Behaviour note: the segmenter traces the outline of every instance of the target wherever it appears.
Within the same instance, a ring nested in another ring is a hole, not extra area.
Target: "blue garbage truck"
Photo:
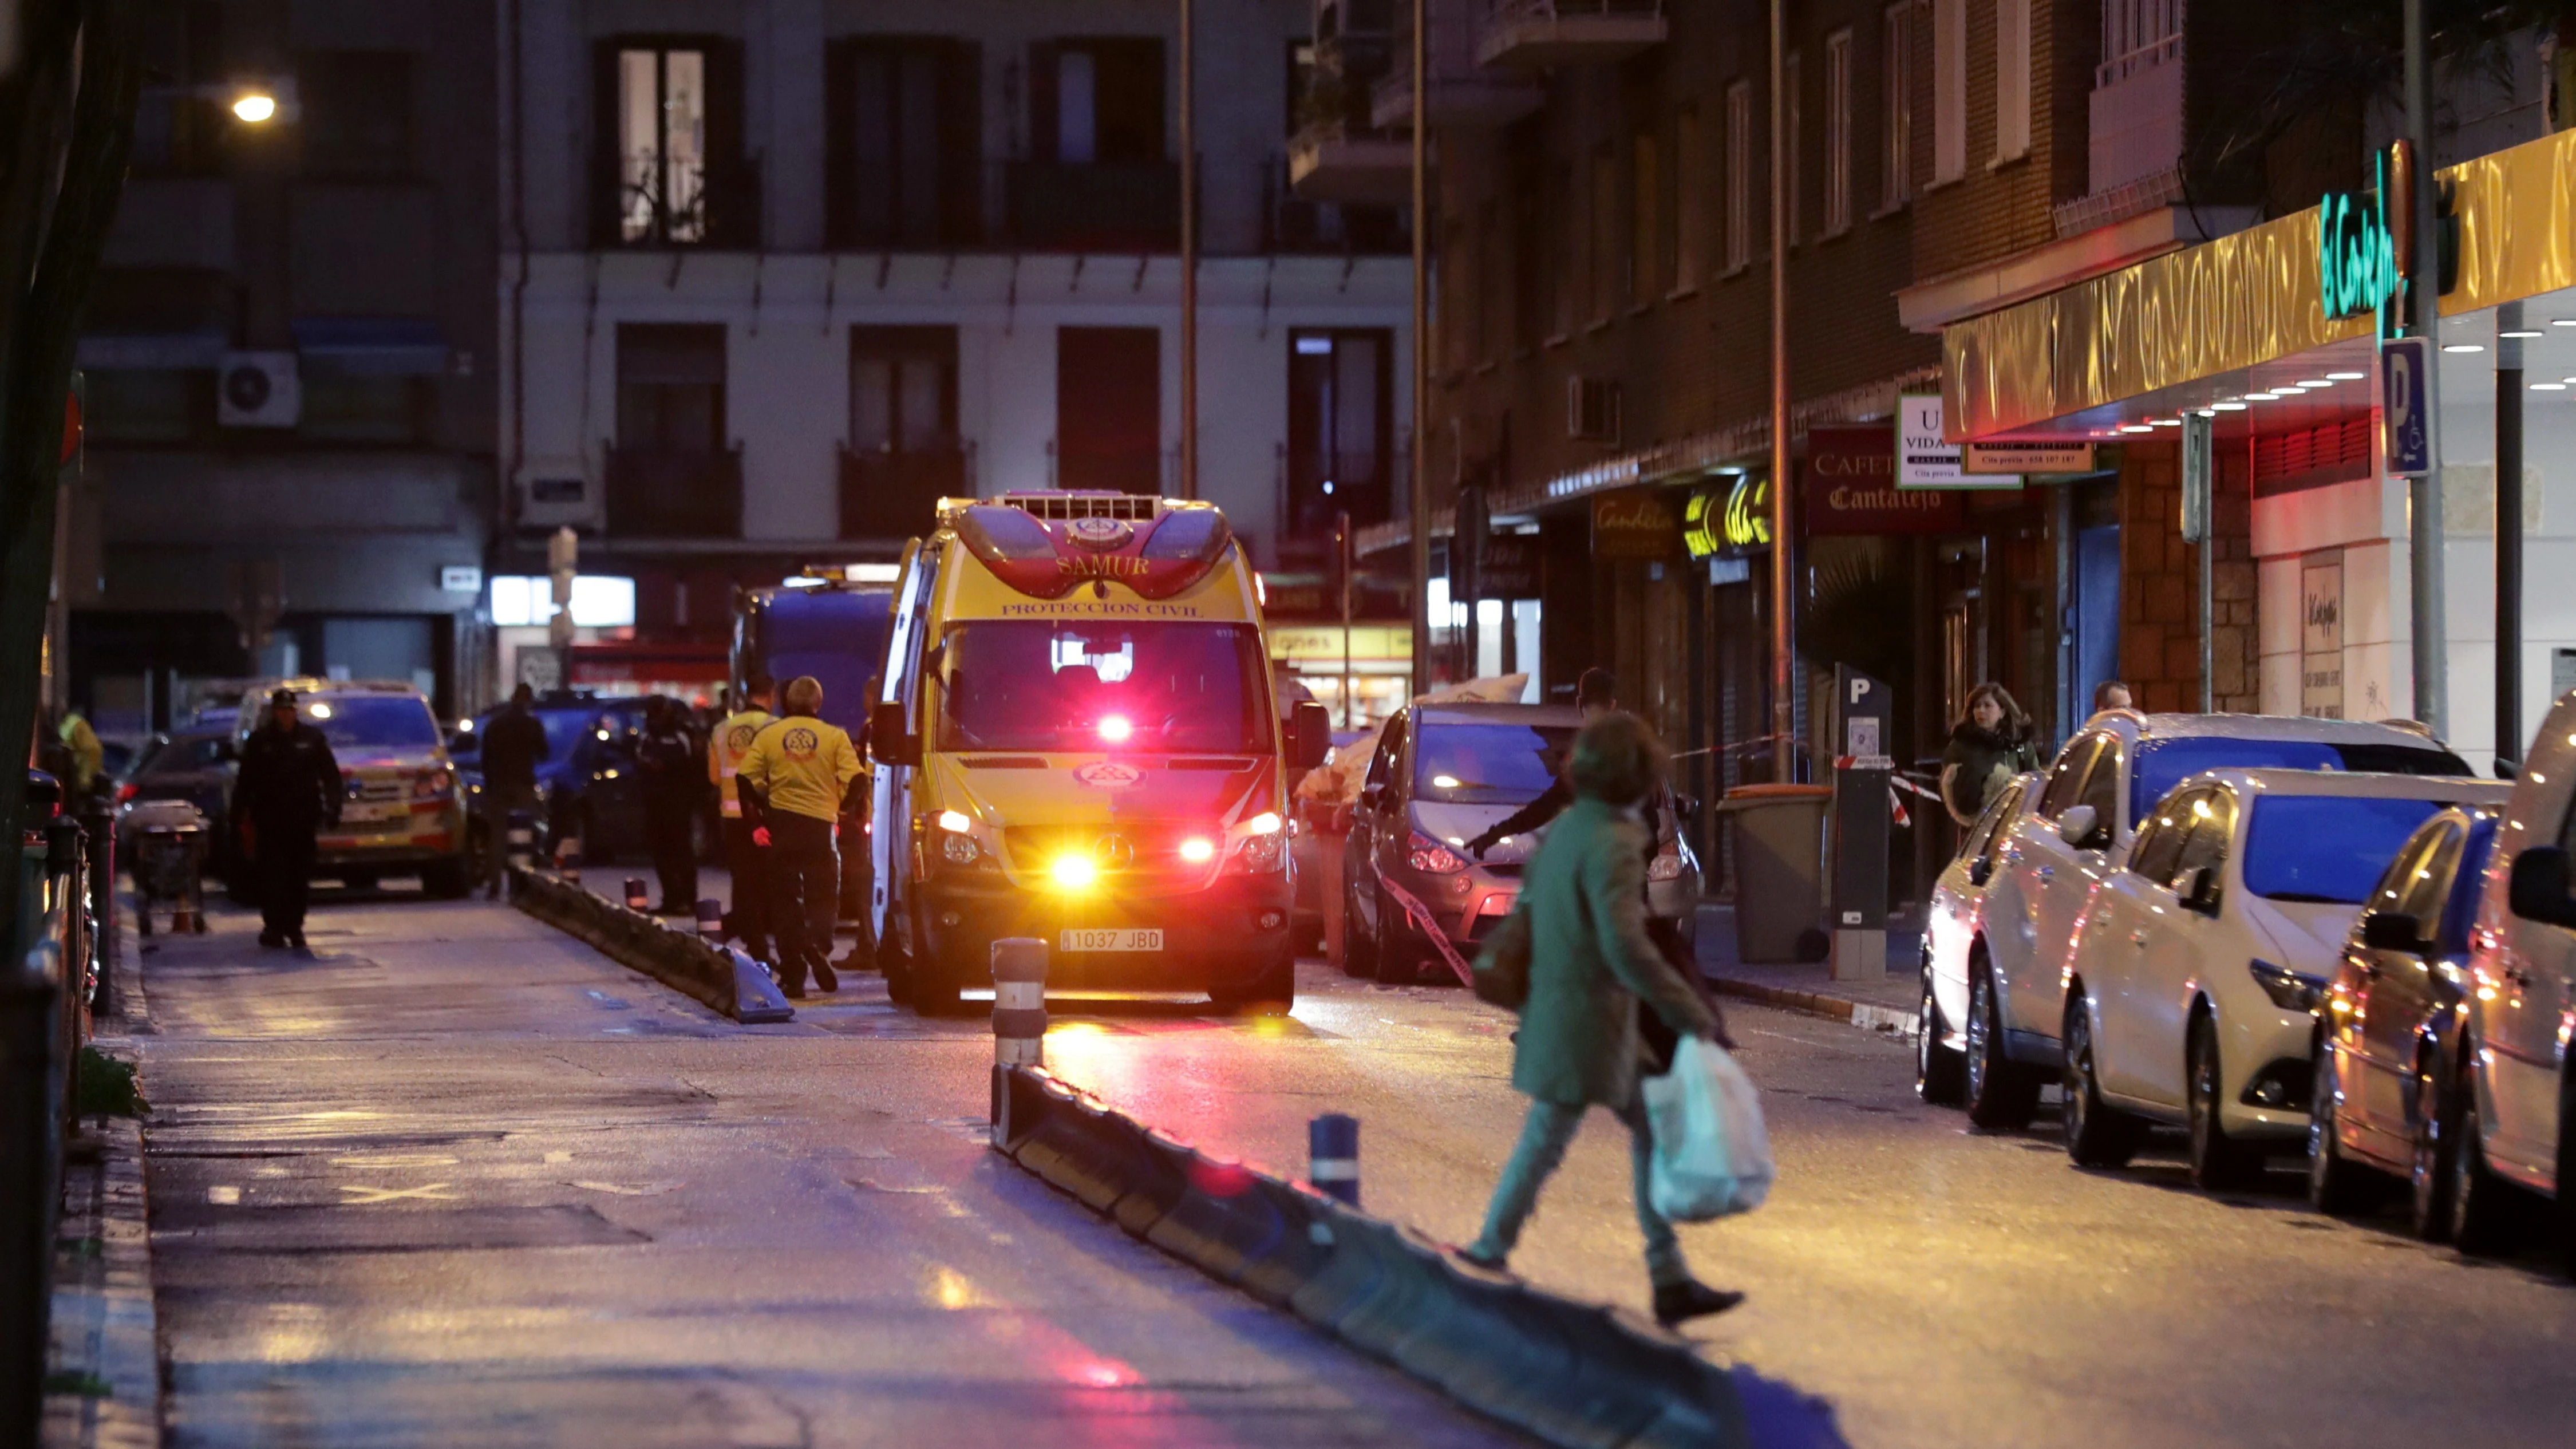
[[[799,579],[777,586],[736,590],[730,675],[737,700],[752,672],[766,673],[780,688],[798,676],[813,676],[823,687],[822,719],[847,731],[855,742],[863,737],[875,681],[885,667],[894,599],[892,584],[855,582],[829,575]],[[858,923],[862,961],[873,952],[865,926],[870,886],[868,852],[862,839],[841,842],[841,916],[845,924]],[[865,778],[852,786],[862,811],[869,792]]]

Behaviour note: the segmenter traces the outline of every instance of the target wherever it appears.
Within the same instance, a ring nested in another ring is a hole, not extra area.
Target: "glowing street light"
[[[232,101],[230,109],[237,119],[250,124],[264,124],[275,118],[279,109],[276,97],[263,91],[251,91],[238,96]]]

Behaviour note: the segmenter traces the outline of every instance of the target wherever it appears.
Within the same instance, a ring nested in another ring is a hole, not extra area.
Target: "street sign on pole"
[[[2180,533],[2184,541],[2198,546],[2199,701],[2202,713],[2214,711],[2214,545],[2212,539],[2212,514],[2214,494],[2214,420],[2198,411],[2186,411],[2183,416],[2183,443]]]
[[[2381,350],[2384,444],[2388,476],[2421,477],[2430,472],[2433,462],[2426,387],[2431,338],[2418,336],[2386,341]]]

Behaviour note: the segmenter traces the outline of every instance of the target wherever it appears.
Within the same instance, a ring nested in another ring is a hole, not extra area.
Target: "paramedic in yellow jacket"
[[[773,682],[767,673],[754,670],[744,682],[744,705],[709,732],[708,772],[719,793],[724,848],[731,881],[731,901],[726,924],[729,933],[754,959],[776,961],[772,940],[773,924],[774,870],[772,849],[756,837],[757,822],[744,811],[736,786],[740,764],[760,731],[776,721],[770,710]]]
[[[775,892],[772,899],[782,985],[789,997],[801,997],[808,968],[822,991],[837,991],[837,980],[828,962],[837,915],[840,875],[834,835],[850,786],[860,773],[859,757],[847,733],[817,717],[824,693],[818,680],[806,675],[789,682],[784,691],[785,716],[760,730],[740,761],[736,782],[743,809],[769,837]]]

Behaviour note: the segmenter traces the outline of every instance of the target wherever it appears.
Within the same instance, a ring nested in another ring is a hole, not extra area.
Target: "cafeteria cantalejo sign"
[[[1802,500],[1806,535],[1872,535],[1950,532],[1964,526],[1963,493],[1948,489],[1902,489],[1896,486],[1896,451],[1893,430],[1887,423],[1848,426],[1814,426],[1809,431]]]

